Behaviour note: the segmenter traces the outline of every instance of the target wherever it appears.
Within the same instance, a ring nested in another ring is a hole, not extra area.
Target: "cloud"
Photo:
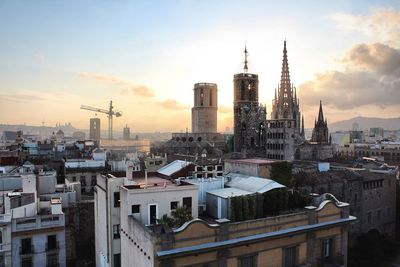
[[[93,80],[100,83],[110,86],[114,86],[120,88],[120,95],[127,95],[132,94],[136,96],[146,97],[147,98],[154,97],[155,95],[153,90],[144,85],[137,85],[129,81],[114,76],[101,74],[91,73],[86,72],[82,72],[78,74],[80,78],[86,80]]]
[[[343,64],[344,63],[350,68],[369,71],[376,72],[381,75],[400,76],[400,50],[396,49],[380,43],[376,43],[371,45],[361,44],[355,46],[348,52],[343,60]]]
[[[389,106],[398,106],[398,101],[400,97],[400,50],[388,46],[380,43],[373,44],[360,44],[353,47],[348,51],[342,61],[345,67],[343,71],[338,71],[334,70],[316,74],[314,80],[308,81],[299,86],[299,94],[302,104],[302,108],[307,109],[308,105],[312,106],[319,102],[320,99],[326,104],[338,109],[345,110],[349,110],[367,105],[379,107],[383,109]]]
[[[0,101],[5,102],[11,102],[24,103],[28,103],[40,101],[46,101],[47,99],[40,96],[36,94],[24,93],[16,93],[14,94],[0,94]]]
[[[368,15],[357,15],[345,13],[335,13],[330,15],[329,18],[335,21],[339,30],[351,33],[356,32],[366,35],[376,41],[396,46],[400,45],[400,11],[395,9],[383,8],[373,8]]]
[[[190,106],[180,103],[175,100],[171,99],[166,99],[168,100],[160,101],[159,104],[160,106],[165,109],[172,110],[185,110],[190,108]]]
[[[55,93],[49,93],[26,90],[21,91],[13,93],[4,93],[0,94],[0,102],[5,102],[5,103],[9,102],[20,103],[40,103],[44,102],[49,103],[65,103],[65,99],[77,100],[78,96],[71,94],[57,92]]]

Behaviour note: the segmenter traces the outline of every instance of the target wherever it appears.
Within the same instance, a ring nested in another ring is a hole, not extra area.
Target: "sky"
[[[106,115],[80,109],[81,104],[106,109],[111,99],[123,116],[114,120],[114,128],[120,131],[127,124],[133,132],[172,131],[179,132],[191,127],[191,108],[193,104],[193,85],[199,82],[212,82],[218,84],[218,129],[222,131],[233,126],[233,75],[242,71],[244,45],[249,53],[249,71],[259,75],[259,101],[267,106],[268,119],[274,90],[279,82],[282,60],[283,43],[286,38],[291,79],[298,92],[301,110],[305,117],[305,127],[313,127],[320,99],[329,123],[358,116],[377,117],[400,117],[400,1],[315,1],[146,1],[32,1],[0,0],[0,124],[21,124],[54,126],[58,123],[69,123],[78,128],[85,129],[89,128],[89,118],[97,116],[102,120],[102,128],[107,130]]]

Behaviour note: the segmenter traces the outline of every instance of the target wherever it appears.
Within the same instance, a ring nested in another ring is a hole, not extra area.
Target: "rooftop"
[[[284,188],[285,186],[279,183],[269,179],[252,176],[250,176],[234,173],[229,173],[229,174],[225,176],[228,178],[227,186],[247,191],[254,193],[264,193],[271,190],[278,188]]]
[[[261,158],[246,158],[244,159],[225,159],[225,162],[238,163],[256,164],[266,164],[264,165],[271,164],[277,162],[278,162],[278,160],[274,160]]]
[[[151,189],[170,188],[176,188],[182,186],[188,186],[186,185],[194,186],[188,183],[182,182],[178,183],[180,184],[175,183],[170,180],[162,178],[155,176],[149,176],[147,179],[147,187],[146,185],[146,181],[145,177],[134,178],[132,179],[133,183],[131,184],[124,185],[123,187],[129,190],[138,189]]]
[[[169,176],[175,173],[192,163],[190,162],[180,160],[176,160],[160,168],[157,172],[163,175]]]
[[[206,192],[208,193],[219,197],[225,198],[241,196],[253,194],[253,192],[251,192],[243,190],[236,188],[222,188],[224,189],[219,189],[211,191]]]

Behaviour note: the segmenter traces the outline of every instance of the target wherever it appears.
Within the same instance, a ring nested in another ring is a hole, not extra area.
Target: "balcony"
[[[50,252],[55,251],[59,249],[59,242],[57,241],[54,243],[46,243],[46,252]]]
[[[60,266],[58,262],[53,262],[55,263],[48,263],[47,262],[46,267],[59,267]]]
[[[335,254],[337,255],[326,258],[322,258],[324,259],[318,258],[317,261],[317,266],[320,267],[338,267],[343,266],[343,255],[339,254]]]
[[[26,218],[19,218],[15,220],[13,220],[12,225],[12,231],[16,232],[19,231],[28,231],[34,229],[57,227],[64,226],[64,215],[62,214],[57,214],[53,215],[49,214],[51,215],[41,215],[33,217]]]
[[[19,250],[20,254],[20,255],[24,255],[33,254],[34,252],[34,246],[32,245],[28,246],[21,246]]]

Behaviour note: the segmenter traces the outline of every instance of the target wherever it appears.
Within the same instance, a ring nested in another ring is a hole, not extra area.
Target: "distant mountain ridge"
[[[368,129],[375,127],[381,127],[385,129],[386,130],[400,130],[400,118],[379,118],[367,117],[357,116],[359,117],[352,118],[348,120],[345,120],[332,123],[328,123],[328,126],[330,131],[346,130],[352,130],[353,128],[353,123],[358,123],[359,127],[360,130],[364,130]]]

